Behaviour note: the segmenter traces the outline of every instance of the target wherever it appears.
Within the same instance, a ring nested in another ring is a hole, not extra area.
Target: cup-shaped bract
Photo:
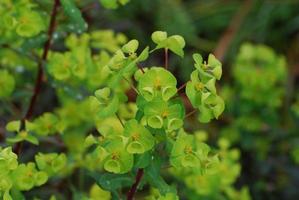
[[[153,147],[155,143],[155,138],[151,135],[150,131],[146,129],[143,125],[139,124],[137,120],[133,119],[125,123],[124,136],[128,137],[127,148],[126,148],[129,153],[134,154],[141,154],[153,148]]]
[[[176,94],[177,90],[176,88],[177,82],[176,78],[168,71],[163,68],[159,67],[152,67],[152,68],[145,72],[139,80],[138,85],[138,89],[140,93],[147,101],[151,101],[157,98],[164,100],[162,101],[167,101]]]
[[[104,143],[102,147],[104,151],[105,152],[103,156],[105,157],[103,161],[104,165],[104,169],[111,173],[122,174],[126,173],[132,169],[133,165],[133,155],[128,152],[127,152],[125,144],[122,138],[117,138],[110,139],[105,145]]]

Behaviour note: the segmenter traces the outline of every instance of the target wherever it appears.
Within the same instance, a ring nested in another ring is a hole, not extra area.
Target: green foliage
[[[130,0],[100,0],[100,1],[105,8],[110,9],[115,9],[119,7],[119,5],[123,5],[127,4]]]
[[[219,118],[225,107],[224,102],[216,90],[216,82],[222,77],[222,63],[211,53],[206,62],[198,52],[193,55],[195,69],[190,75],[190,79],[186,84],[186,99],[177,88],[181,80],[173,70],[173,64],[169,62],[170,68],[161,66],[155,62],[174,58],[182,62],[185,54],[185,39],[179,35],[169,35],[161,30],[152,33],[153,48],[137,39],[128,40],[124,34],[108,30],[100,30],[95,26],[88,26],[89,20],[94,14],[85,14],[85,1],[59,0],[54,27],[49,22],[53,18],[50,8],[55,1],[46,1],[33,3],[29,0],[4,0],[0,5],[1,22],[0,41],[4,48],[0,50],[0,97],[4,105],[11,104],[12,109],[7,109],[2,112],[18,111],[15,115],[5,118],[6,127],[4,148],[0,150],[0,199],[66,199],[70,193],[73,199],[123,199],[124,195],[142,173],[141,181],[137,189],[149,194],[146,199],[170,200],[207,198],[208,199],[250,199],[247,187],[237,190],[232,186],[240,174],[239,151],[230,146],[230,142],[224,138],[219,139],[219,149],[209,145],[205,140],[207,136],[200,130],[191,134],[186,132],[190,127],[186,118],[191,117],[184,105],[190,101],[195,110],[200,112],[198,118],[200,122],[206,123]],[[104,7],[114,9],[129,2],[129,0],[99,0]],[[164,58],[157,60],[156,50],[164,50]],[[179,56],[168,57],[168,53],[173,53]],[[51,39],[49,48],[44,42]],[[37,85],[30,85],[33,80],[37,80]],[[240,61],[247,58],[242,54]],[[42,87],[37,88],[39,79]],[[55,28],[52,34],[49,28]],[[239,81],[242,88],[243,81]]]
[[[0,98],[2,98],[9,97],[12,93],[14,89],[15,85],[15,80],[13,76],[6,70],[0,70],[0,78],[1,76],[0,84]]]
[[[266,105],[270,107],[277,107],[281,105],[282,98],[284,93],[284,87],[286,75],[286,62],[284,57],[275,54],[271,48],[261,45],[252,45],[248,43],[243,44],[237,57],[234,67],[233,74],[236,81],[240,88],[242,88],[241,93],[241,97],[247,100],[249,100],[259,105]],[[272,90],[276,87],[275,91]],[[248,74],[245,76],[242,74]]]
[[[44,185],[48,179],[47,174],[43,171],[38,171],[36,168],[35,163],[30,162],[26,164],[18,164],[17,155],[13,153],[11,147],[8,147],[4,149],[0,149],[0,181],[0,196],[4,199],[15,199],[11,196],[10,191],[13,190],[27,191],[36,186]]]
[[[214,56],[215,55],[210,54],[208,59],[208,63],[203,62],[202,56],[198,54],[194,54],[193,58],[195,62],[195,66],[196,70],[193,71],[191,75],[191,81],[188,82],[186,86],[186,93],[191,102],[194,107],[198,108],[200,112],[201,112],[199,116],[199,120],[204,123],[208,122],[215,117],[217,119],[224,110],[224,102],[221,97],[217,95],[216,90],[215,82],[221,78],[222,73],[221,64]]]
[[[173,35],[169,37],[168,37],[166,32],[161,31],[157,31],[153,33],[151,37],[154,43],[157,45],[154,50],[160,49],[162,48],[171,50],[174,53],[182,57],[184,56],[184,52],[183,49],[185,46],[185,41],[183,37],[179,35]]]

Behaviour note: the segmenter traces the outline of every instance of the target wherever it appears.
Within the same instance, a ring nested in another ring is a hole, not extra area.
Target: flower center
[[[113,152],[112,155],[112,159],[114,160],[118,160],[120,157],[118,152]]]
[[[195,88],[197,91],[201,91],[204,87],[204,84],[200,82],[195,84]]]
[[[157,90],[161,90],[161,81],[159,77],[157,77],[155,81],[154,86]]]
[[[162,118],[166,118],[169,114],[168,111],[164,111],[163,113],[162,111]]]
[[[138,133],[134,133],[133,135],[132,133],[132,140],[135,141],[139,139],[140,135]]]
[[[186,154],[191,154],[193,151],[191,146],[187,145],[184,150]]]

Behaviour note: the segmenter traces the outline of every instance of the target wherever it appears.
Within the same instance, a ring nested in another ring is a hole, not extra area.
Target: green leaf
[[[212,68],[212,73],[218,81],[219,79],[220,81],[220,79],[222,75],[222,65],[220,61],[216,59],[216,58],[213,54],[209,54],[208,61],[209,66]]]
[[[144,172],[145,178],[149,183],[152,186],[158,189],[159,189],[160,193],[163,195],[169,192],[174,192],[174,189],[169,186],[161,176],[160,174],[161,164],[160,156],[158,155],[154,155],[156,156],[152,156],[152,158],[151,162],[149,166],[145,168]]]
[[[118,7],[117,0],[100,0],[100,1],[105,8],[112,9],[116,9]]]
[[[0,99],[4,97],[9,97],[12,93],[14,91],[15,85],[15,80],[13,76],[6,70],[0,70],[0,78],[1,76],[0,83]]]
[[[20,121],[12,121],[8,123],[7,122],[6,129],[7,131],[14,132],[18,132],[20,128]]]
[[[168,42],[167,48],[168,48],[173,52],[178,55],[182,57],[184,57],[184,53],[183,49],[185,46],[185,42],[183,38],[183,37],[176,35],[174,36],[172,36],[167,39],[167,44]]]
[[[197,53],[194,53],[196,54],[192,54],[194,55],[192,56],[195,62],[195,68],[200,69],[201,66],[203,62],[203,59],[201,55]]]
[[[141,62],[146,60],[148,58],[149,54],[149,47],[146,47],[141,53],[138,57],[137,60],[137,62]]]
[[[142,153],[144,154],[137,154],[135,158],[135,162],[134,167],[137,168],[143,168],[147,167],[150,163],[152,158],[152,154],[151,151],[147,151],[147,152]]]
[[[87,23],[85,22],[83,18],[80,10],[78,9],[73,0],[60,0],[60,4],[61,3],[65,13],[69,18],[71,22],[73,27],[73,31],[75,31],[80,34],[81,33],[85,31],[86,31],[87,27]]]
[[[151,37],[154,43],[158,44],[162,42],[167,39],[167,33],[162,31],[156,31],[154,32],[153,32]]]
[[[134,183],[134,179],[130,176],[127,174],[118,174],[106,173],[100,174],[95,172],[91,172],[90,175],[96,180],[97,184],[105,190],[112,191],[116,191],[117,189],[125,187],[130,186]]]
[[[126,44],[122,47],[123,52],[128,53],[135,53],[138,48],[139,44],[139,43],[136,39],[132,39],[134,40],[131,40]]]
[[[28,136],[24,139],[27,141],[33,144],[38,145],[39,143],[38,139],[34,136],[30,134],[28,134]]]

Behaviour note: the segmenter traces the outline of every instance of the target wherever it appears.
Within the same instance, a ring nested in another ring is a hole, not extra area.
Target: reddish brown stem
[[[42,58],[38,63],[38,68],[37,77],[35,83],[34,92],[30,100],[30,103],[26,113],[25,114],[21,121],[20,130],[20,131],[25,130],[25,123],[26,119],[28,119],[32,116],[34,108],[36,101],[41,89],[43,74],[43,64],[47,59],[48,54],[52,39],[54,30],[55,28],[56,15],[57,15],[58,8],[60,4],[59,0],[55,0],[54,3],[52,10],[50,22],[48,30],[48,38],[44,45],[43,50]],[[22,145],[19,143],[17,143],[14,149],[16,153],[20,153]]]
[[[135,182],[131,187],[128,193],[127,194],[127,200],[133,200],[135,194],[137,190],[139,184],[143,176],[144,172],[144,170],[140,168],[141,169],[138,169],[135,180]]]
[[[165,69],[168,69],[168,48],[165,48],[164,51],[165,67]]]
[[[183,89],[186,87],[187,83],[187,82],[182,85],[177,89],[177,93],[178,93]]]
[[[98,3],[92,3],[86,6],[81,9],[81,12],[86,12],[92,9],[96,8],[97,4]]]
[[[145,73],[144,69],[140,66],[141,65],[136,64],[138,68],[143,72],[141,73]]]
[[[186,114],[185,118],[187,118],[191,116],[198,111],[195,109],[190,112]]]

